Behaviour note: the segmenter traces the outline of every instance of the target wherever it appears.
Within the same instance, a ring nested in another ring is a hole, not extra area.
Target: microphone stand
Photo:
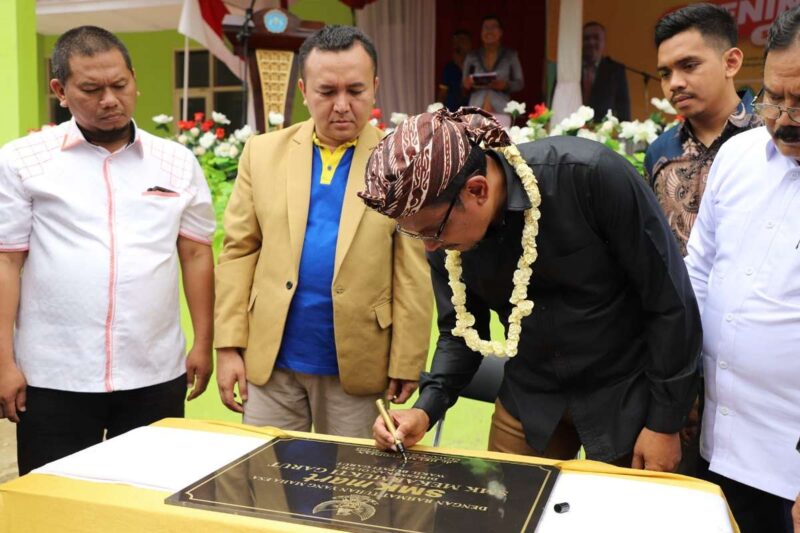
[[[253,9],[256,0],[251,0],[249,7],[246,9],[243,23],[241,29],[237,34],[237,38],[242,46],[244,57],[244,69],[242,80],[242,93],[243,97],[242,106],[242,118],[241,125],[247,124],[248,114],[248,93],[249,47],[249,39],[252,32]]]
[[[643,78],[644,89],[645,105],[649,104],[650,99],[649,94],[648,84],[650,80],[658,80],[657,76],[655,76],[647,72],[630,67],[624,63],[620,63],[623,67],[626,70],[639,75]]]

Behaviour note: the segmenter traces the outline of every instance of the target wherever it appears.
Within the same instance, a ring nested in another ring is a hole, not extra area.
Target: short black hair
[[[722,6],[708,3],[699,3],[690,5],[670,13],[661,18],[656,25],[654,34],[656,49],[664,41],[671,38],[680,33],[693,29],[698,30],[704,39],[715,41],[726,49],[737,46],[738,40],[738,32],[736,23],[729,11]]]
[[[51,66],[52,76],[57,79],[63,85],[71,74],[69,63],[70,58],[75,55],[89,57],[116,49],[121,53],[129,70],[133,71],[132,64],[128,50],[119,38],[109,31],[99,27],[86,25],[70,29],[59,37],[54,46],[51,58]]]
[[[306,59],[314,49],[322,51],[344,51],[350,49],[356,41],[360,42],[372,61],[375,75],[377,76],[378,66],[377,53],[373,43],[361,30],[353,26],[339,25],[330,25],[324,27],[307,38],[300,47],[298,54],[301,78],[304,78],[304,70]]]
[[[770,28],[765,47],[764,56],[765,58],[770,51],[779,51],[787,49],[793,45],[800,43],[800,6],[797,6],[782,13],[773,23]]]
[[[453,32],[452,37],[454,37],[463,36],[468,38],[471,39],[471,34],[467,31],[463,29],[460,29]]]
[[[502,22],[499,18],[499,17],[493,14],[489,14],[489,15],[484,16],[481,21],[481,26],[487,21],[492,20],[496,21],[500,29],[503,30],[503,27]]]
[[[595,21],[588,21],[590,22],[586,22],[583,26],[583,31],[587,28],[592,26],[596,26],[602,29],[605,34],[606,30],[606,29],[604,25],[599,22]]]

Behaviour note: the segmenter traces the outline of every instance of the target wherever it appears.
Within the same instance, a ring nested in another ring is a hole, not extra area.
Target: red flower
[[[371,118],[378,119],[379,121],[382,117],[382,113],[380,109],[378,108],[374,108],[371,112]]]
[[[214,122],[211,120],[207,120],[201,123],[201,131],[206,132],[210,131],[213,126],[214,126]]]
[[[201,122],[204,120],[204,116],[205,117],[203,112],[196,112],[194,115],[194,121],[197,122]]]
[[[216,138],[221,141],[225,136],[225,129],[221,127],[217,127],[215,131]]]
[[[685,117],[682,115],[678,114],[677,116],[676,114],[676,120],[682,123],[685,121]]]
[[[385,130],[386,126],[385,123],[381,122],[379,122],[377,126],[377,128],[381,130]]]
[[[186,131],[191,129],[195,127],[195,122],[193,121],[185,121],[181,120],[183,121],[178,121],[178,128],[183,131]]]
[[[534,112],[529,114],[529,119],[534,120],[538,118],[544,114],[549,110],[544,103],[534,105]]]

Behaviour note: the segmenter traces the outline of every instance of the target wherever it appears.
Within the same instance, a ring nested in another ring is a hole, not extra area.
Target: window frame
[[[189,54],[203,52],[208,53],[209,87],[187,87],[187,98],[204,98],[204,114],[209,119],[212,111],[217,111],[214,107],[214,98],[217,93],[241,92],[241,84],[233,85],[215,85],[217,63],[223,65],[210,51],[204,48],[189,48]],[[183,87],[176,87],[177,81],[178,56],[186,51],[182,48],[173,50],[172,59],[172,74],[171,83],[173,87],[173,95],[172,102],[173,116],[182,118],[182,110],[181,101],[183,97]],[[228,117],[233,127],[239,123],[240,117]],[[186,120],[194,119],[190,116]]]

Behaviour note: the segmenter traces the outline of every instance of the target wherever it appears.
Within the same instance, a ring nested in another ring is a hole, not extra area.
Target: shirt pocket
[[[178,192],[170,191],[157,191],[150,190],[142,192],[142,196],[148,196],[166,198],[173,198],[180,197],[180,194]]]
[[[125,210],[124,220],[129,227],[148,239],[161,239],[173,246],[177,238],[184,209],[188,200],[188,196],[173,191],[140,191],[123,206],[119,207]]]

